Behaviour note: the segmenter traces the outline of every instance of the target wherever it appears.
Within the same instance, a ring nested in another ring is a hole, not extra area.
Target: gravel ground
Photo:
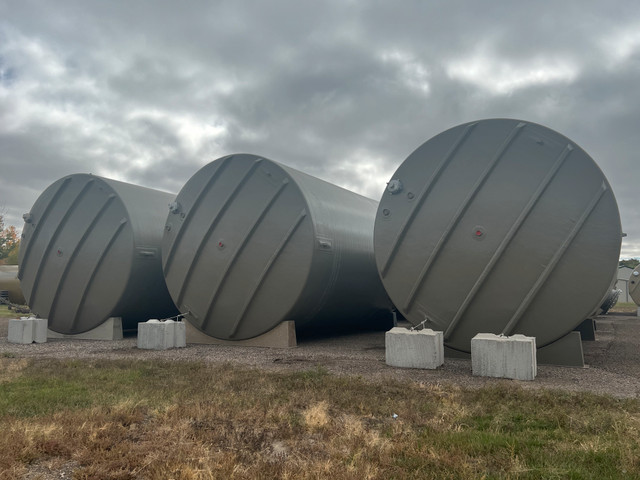
[[[424,383],[452,384],[467,387],[477,387],[499,383],[516,381],[472,376],[470,359],[446,358],[443,366],[436,370],[400,369],[386,366],[384,351],[384,332],[369,332],[329,337],[298,338],[298,348],[278,349],[233,346],[189,345],[185,348],[160,351],[139,350],[136,346],[136,337],[129,337],[119,341],[101,341],[53,339],[43,344],[19,345],[6,342],[8,319],[0,319],[0,357],[33,358],[137,359],[144,360],[186,361],[193,360],[215,363],[228,363],[273,371],[305,370],[321,366],[330,372],[342,375],[353,375],[373,380],[384,378],[404,379]],[[532,382],[516,382],[526,388],[550,388],[571,391],[586,391],[628,398],[640,398],[640,319],[635,316],[610,315],[597,318],[597,330],[596,341],[583,343],[586,368],[574,368],[539,365],[536,380]]]

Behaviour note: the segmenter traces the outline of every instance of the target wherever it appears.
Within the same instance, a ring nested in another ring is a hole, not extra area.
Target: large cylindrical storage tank
[[[638,265],[633,271],[629,279],[628,284],[628,291],[631,298],[637,305],[640,305],[640,265]]]
[[[153,318],[165,318],[177,313],[166,287],[162,273],[160,248],[167,205],[176,197],[168,193],[87,174],[73,174],[60,179],[47,188],[36,201],[30,212],[24,215],[25,222],[19,255],[19,275],[23,292],[33,313],[49,320],[49,329],[64,334],[76,334],[91,330],[104,322],[110,317],[123,317],[123,328],[135,328],[138,322]]]
[[[249,154],[238,154],[220,158],[202,168],[188,181],[178,195],[168,215],[162,247],[163,265],[166,283],[177,306],[191,324],[209,336],[225,340],[241,340],[255,337],[267,332],[284,320],[294,320],[297,328],[316,327],[326,328],[365,325],[377,315],[389,312],[391,305],[378,277],[373,254],[373,228],[377,202],[264,158]]]
[[[513,334],[518,333],[536,337],[538,347],[544,346],[566,335],[598,308],[617,269],[622,233],[618,209],[611,187],[598,167],[585,151],[561,134],[540,125],[512,119],[491,119],[464,124],[450,129],[425,142],[405,160],[392,177],[380,202],[376,218],[374,240],[376,261],[384,286],[399,311],[415,325],[427,320],[426,326],[443,332],[446,346],[469,353],[471,338],[478,333]]]
[[[20,287],[20,283],[17,276],[18,272],[18,265],[0,265],[0,291],[6,291],[8,294],[8,299],[11,303],[19,305],[25,305],[26,301]]]

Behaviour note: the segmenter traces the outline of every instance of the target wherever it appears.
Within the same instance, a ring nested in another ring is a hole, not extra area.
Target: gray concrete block
[[[177,322],[170,320],[162,322],[156,319],[152,319],[146,322],[138,324],[138,331],[137,344],[138,348],[143,349],[163,350],[171,348],[182,347],[186,347],[186,336],[183,322]]]
[[[174,328],[175,330],[174,339],[174,347],[178,348],[182,348],[186,347],[186,325],[183,321],[175,322]]]
[[[46,333],[47,331],[47,319],[40,319],[33,317],[22,317],[19,319],[9,319],[7,342],[11,343],[26,344],[30,344],[34,342],[39,343],[45,343],[47,339]]]
[[[9,319],[7,342],[11,343],[24,344],[29,344],[33,342],[33,324],[26,319],[22,318],[23,319]]]
[[[473,375],[524,380],[534,380],[537,373],[536,347],[535,338],[517,334],[509,337],[493,334],[479,333],[471,341],[471,349],[472,371]]]
[[[385,350],[386,364],[395,367],[429,369],[434,369],[442,365],[444,361],[443,333],[434,331],[430,329],[416,330],[413,331],[402,327],[395,327],[385,333]]]
[[[34,324],[33,341],[36,343],[46,343],[47,339],[48,319],[34,318],[32,320]]]

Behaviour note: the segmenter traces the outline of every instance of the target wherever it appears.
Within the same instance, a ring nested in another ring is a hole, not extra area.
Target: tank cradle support
[[[596,341],[595,334],[597,327],[596,322],[594,318],[586,318],[581,324],[577,326],[574,330],[580,332],[582,341]]]
[[[122,319],[119,317],[111,317],[96,327],[86,332],[75,334],[63,334],[47,329],[47,339],[64,339],[93,340],[115,341],[123,339],[123,334]]]
[[[548,345],[537,350],[537,360],[538,364],[553,365],[571,367],[585,367],[581,336],[580,331],[573,331]]]
[[[544,365],[552,365],[570,367],[585,367],[582,344],[580,332],[573,331],[548,345],[537,349],[537,363]],[[445,358],[460,358],[471,359],[471,354],[455,350],[445,346]]]
[[[297,341],[294,321],[283,321],[274,328],[263,334],[253,338],[242,340],[223,340],[208,335],[195,328],[190,322],[186,321],[186,344],[226,345],[277,348],[290,348],[297,347]]]

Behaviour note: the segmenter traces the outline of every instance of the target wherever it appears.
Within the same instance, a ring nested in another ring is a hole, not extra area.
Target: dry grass
[[[113,479],[156,478],[193,479],[230,478],[245,479],[300,478],[304,479],[473,478],[640,478],[640,402],[592,395],[544,391],[526,391],[513,382],[500,382],[497,387],[469,390],[449,385],[432,385],[403,382],[367,382],[360,378],[331,376],[321,369],[296,373],[269,373],[224,365],[190,363],[31,361],[4,358],[0,364],[0,478],[60,478],[61,472],[76,479]]]

